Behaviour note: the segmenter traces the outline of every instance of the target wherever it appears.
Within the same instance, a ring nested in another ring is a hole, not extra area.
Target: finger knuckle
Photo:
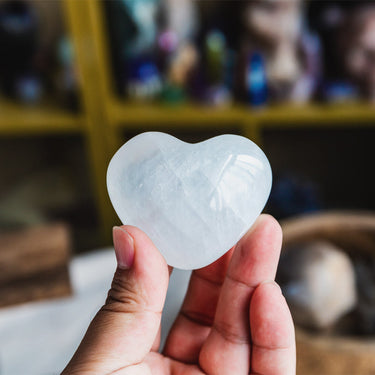
[[[109,309],[115,312],[130,312],[137,311],[139,307],[145,304],[143,293],[141,289],[133,282],[128,278],[123,276],[123,272],[118,270],[116,272],[111,285],[111,289],[109,290],[104,308],[108,310]]]

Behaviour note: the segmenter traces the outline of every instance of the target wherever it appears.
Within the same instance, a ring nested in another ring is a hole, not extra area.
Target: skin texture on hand
[[[114,229],[114,242],[118,265],[106,303],[93,320],[81,344],[62,375],[105,375],[109,374],[124,375],[269,375],[295,375],[295,344],[293,323],[288,307],[279,287],[274,281],[280,253],[282,235],[280,226],[271,216],[261,215],[253,226],[237,245],[214,263],[204,268],[193,271],[187,293],[179,314],[170,332],[163,352],[159,354],[161,316],[171,272],[164,259],[146,235],[135,227],[125,226]]]

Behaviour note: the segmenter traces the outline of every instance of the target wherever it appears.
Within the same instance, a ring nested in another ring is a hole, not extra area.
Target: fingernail
[[[260,214],[255,221],[252,227],[252,229],[254,229],[258,227],[267,217],[268,216],[264,214]]]
[[[125,229],[121,227],[115,226],[113,229],[113,238],[114,246],[118,267],[124,269],[129,269],[132,267],[134,260],[134,240],[130,235]]]
[[[260,286],[261,285],[268,285],[272,286],[276,289],[282,294],[282,291],[280,286],[273,280],[268,280],[261,282]]]
[[[257,217],[257,218],[248,231],[245,235],[244,237],[246,237],[254,232],[260,224],[264,221],[265,217],[265,215],[261,214],[261,215]]]

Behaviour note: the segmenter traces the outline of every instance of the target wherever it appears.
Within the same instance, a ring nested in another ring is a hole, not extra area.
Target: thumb
[[[148,237],[140,230],[131,226],[123,226],[113,228],[113,239],[118,265],[106,303],[101,309],[91,323],[85,336],[77,351],[62,374],[88,373],[95,374],[111,373],[119,369],[141,362],[150,351],[159,329],[162,311],[167,291],[169,275],[167,265],[164,259]]]

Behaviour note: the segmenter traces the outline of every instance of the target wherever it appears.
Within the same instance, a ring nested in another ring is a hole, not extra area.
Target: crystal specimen
[[[261,212],[268,198],[272,181],[271,168],[265,155],[257,145],[245,137],[229,134],[218,136],[196,144],[185,143],[167,134],[159,132],[147,132],[138,135],[123,145],[112,158],[107,171],[107,187],[111,201],[122,223],[137,226],[148,235],[170,265],[182,269],[197,269],[212,263],[232,247],[248,230]]]

